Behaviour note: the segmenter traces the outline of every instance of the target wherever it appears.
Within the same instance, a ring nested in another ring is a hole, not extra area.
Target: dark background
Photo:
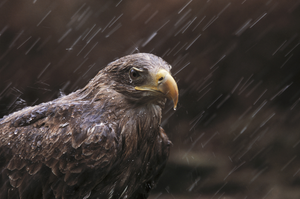
[[[101,69],[110,62],[122,56],[136,52],[150,52],[162,57],[173,66],[172,71],[181,92],[177,111],[173,111],[170,102],[165,110],[162,124],[173,143],[168,165],[156,189],[151,192],[150,198],[262,198],[266,199],[287,198],[300,198],[300,102],[300,0],[294,0],[193,0],[157,0],[149,1],[141,0],[91,1],[71,0],[1,0],[0,5],[0,117],[26,106],[33,105],[48,101],[81,88]]]

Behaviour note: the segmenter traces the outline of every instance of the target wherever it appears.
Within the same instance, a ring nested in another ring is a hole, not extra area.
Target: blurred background
[[[83,87],[96,73],[110,62],[125,55],[138,52],[147,52],[160,56],[172,65],[172,72],[178,84],[180,95],[178,109],[173,111],[171,102],[165,109],[162,124],[173,143],[167,167],[157,186],[151,193],[150,199],[215,198],[245,199],[260,198],[265,199],[300,198],[300,34],[300,0],[151,0],[112,0],[108,1],[84,0],[0,0],[0,117],[24,107],[55,99]]]

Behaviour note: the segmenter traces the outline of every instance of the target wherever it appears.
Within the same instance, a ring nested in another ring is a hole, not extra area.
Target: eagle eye
[[[129,73],[130,74],[130,78],[133,80],[137,79],[140,75],[138,71],[134,69],[131,69]]]

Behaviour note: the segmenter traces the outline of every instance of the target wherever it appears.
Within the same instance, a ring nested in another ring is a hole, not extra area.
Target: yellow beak
[[[177,84],[173,77],[171,76],[169,72],[163,69],[160,69],[157,73],[152,75],[152,79],[153,81],[148,85],[138,87],[137,85],[134,89],[138,90],[157,91],[163,93],[167,98],[173,101],[174,106],[174,110],[176,110],[177,105],[178,101],[178,89]]]

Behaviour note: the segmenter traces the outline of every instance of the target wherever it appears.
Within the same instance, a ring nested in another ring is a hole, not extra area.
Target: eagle
[[[0,184],[0,199],[7,199],[137,199],[147,198],[150,190],[156,186],[157,182],[163,171],[169,155],[169,151],[172,144],[161,126],[162,111],[167,99],[173,100],[174,110],[178,102],[178,87],[170,72],[171,66],[160,57],[147,53],[138,53],[122,57],[110,63],[104,68],[83,88],[54,100],[20,110],[0,119],[0,167],[1,171]]]

